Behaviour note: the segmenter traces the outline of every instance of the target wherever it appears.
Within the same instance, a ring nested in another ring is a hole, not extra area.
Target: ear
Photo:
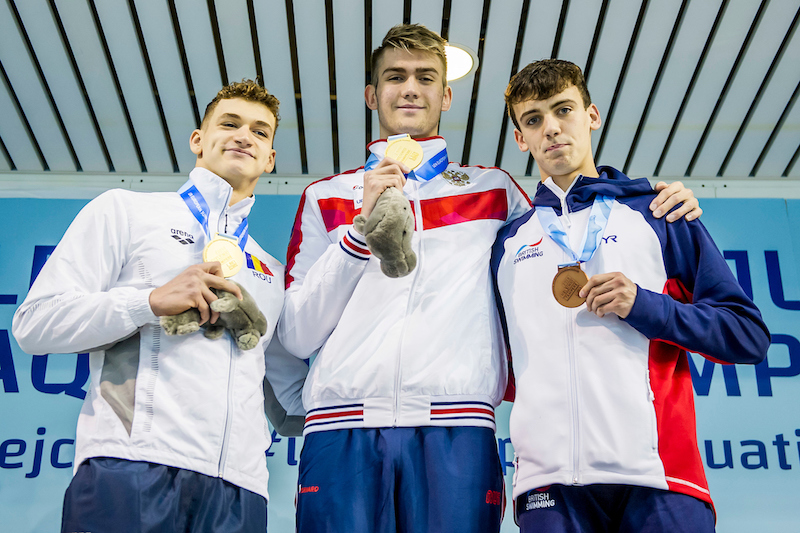
[[[598,130],[600,127],[602,122],[599,111],[595,104],[591,104],[587,109],[590,119],[590,126],[591,130]]]
[[[528,152],[529,148],[523,137],[522,133],[518,129],[514,128],[514,137],[517,144],[521,152]]]
[[[442,111],[447,111],[451,108],[452,98],[453,94],[452,89],[448,84],[444,91],[442,103]]]
[[[365,94],[364,92],[365,100],[366,104],[369,109],[374,111],[377,110],[377,96],[375,88],[372,84],[368,84],[365,88]]]
[[[190,148],[193,153],[199,157],[202,157],[202,130],[196,129],[191,133],[189,141]]]
[[[271,173],[274,168],[275,164],[276,150],[272,149],[267,163],[264,170],[264,173]]]

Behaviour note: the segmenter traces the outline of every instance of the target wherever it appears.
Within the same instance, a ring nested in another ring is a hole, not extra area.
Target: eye
[[[540,121],[539,117],[531,117],[526,121],[526,125],[531,126],[535,126]]]
[[[224,127],[229,128],[227,127],[234,128],[237,126],[233,123],[228,121],[229,122],[225,122],[221,123],[221,126]]]
[[[572,109],[570,107],[564,106],[566,107],[559,108],[557,112],[561,115],[565,115],[571,112]]]
[[[255,134],[263,137],[268,139],[269,137],[269,136],[265,131],[261,130],[255,130],[254,132]]]

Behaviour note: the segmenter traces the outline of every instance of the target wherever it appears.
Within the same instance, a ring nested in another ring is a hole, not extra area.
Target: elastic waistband
[[[457,426],[486,427],[496,431],[494,409],[489,397],[467,396],[455,397],[449,396],[445,398],[439,397],[421,397],[405,398],[398,402],[393,399],[387,398],[342,401],[325,405],[319,405],[308,410],[305,420],[304,436],[312,432],[342,429],[389,427]]]

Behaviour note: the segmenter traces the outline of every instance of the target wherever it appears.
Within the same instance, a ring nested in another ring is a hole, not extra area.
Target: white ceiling
[[[452,161],[502,167],[521,179],[539,174],[518,149],[504,113],[503,92],[511,74],[532,60],[554,56],[574,61],[586,70],[590,90],[605,122],[594,138],[599,163],[613,165],[635,176],[756,182],[775,186],[800,181],[800,105],[796,105],[800,90],[800,0],[566,0],[550,2],[515,0],[0,0],[0,179],[8,189],[138,182],[140,188],[158,189],[161,181],[182,180],[195,163],[187,142],[205,106],[224,82],[262,76],[266,85],[281,101],[281,123],[275,143],[278,155],[275,179],[298,184],[364,164],[366,142],[378,134],[377,119],[367,111],[363,101],[368,55],[392,25],[405,21],[422,23],[478,53],[480,69],[453,84],[455,97],[452,109],[443,115],[441,128]]]

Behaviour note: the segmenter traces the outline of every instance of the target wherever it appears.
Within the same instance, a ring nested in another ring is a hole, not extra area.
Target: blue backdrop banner
[[[724,533],[795,530],[800,519],[797,497],[800,481],[800,297],[800,200],[744,200],[702,199],[703,220],[745,291],[753,297],[773,335],[767,360],[758,366],[720,366],[695,355],[690,355],[697,410],[698,438],[718,516],[717,530]],[[0,199],[0,210],[19,227],[27,228],[24,234],[7,231],[0,235],[0,380],[0,513],[5,531],[28,533],[59,530],[63,493],[72,475],[76,418],[85,394],[89,370],[87,354],[24,354],[10,334],[12,316],[42,266],[85,200]],[[270,473],[269,530],[280,533],[294,531],[294,494],[302,439],[276,436],[267,456]],[[299,196],[259,196],[249,219],[249,231],[270,254],[283,261]],[[513,448],[508,437],[509,403],[499,408],[497,438],[509,494],[511,489]],[[502,532],[516,532],[509,501]]]

